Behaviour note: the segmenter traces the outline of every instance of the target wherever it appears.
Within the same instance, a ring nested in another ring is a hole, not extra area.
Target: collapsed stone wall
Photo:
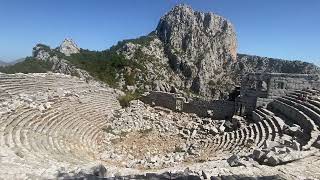
[[[290,92],[297,90],[310,89],[319,89],[320,87],[319,75],[313,74],[295,74],[273,73],[251,73],[246,76],[242,79],[240,97],[237,101],[237,109],[239,109],[239,113],[245,115],[249,115],[257,107],[266,107],[268,103],[272,102],[276,98],[283,96]]]
[[[153,91],[149,93],[144,95],[140,98],[144,103],[152,105],[164,107],[172,110],[176,110],[176,101],[177,95],[172,93],[168,93],[159,91]]]
[[[178,94],[162,92],[158,91],[153,91],[141,97],[141,99],[144,103],[151,104],[151,105],[164,107],[176,111],[178,111],[197,114],[198,116],[205,117],[210,117],[214,119],[225,119],[229,117],[232,117],[235,111],[235,102],[231,101],[217,100],[213,100],[209,101],[198,99],[191,99],[187,100],[186,98],[182,97]]]
[[[215,100],[211,101],[199,100],[192,100],[192,101],[183,105],[183,112],[192,113],[194,113],[202,117],[210,116],[215,119],[228,119],[232,117],[234,113],[235,109],[235,106],[233,101]],[[207,114],[209,110],[210,114]]]

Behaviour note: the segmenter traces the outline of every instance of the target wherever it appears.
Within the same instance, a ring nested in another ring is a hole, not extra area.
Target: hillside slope
[[[240,78],[247,74],[248,73],[256,72],[275,73],[285,73],[308,74],[320,74],[320,68],[314,64],[297,60],[292,61],[288,60],[272,58],[257,56],[253,55],[239,54],[237,56],[237,62],[232,65],[231,68],[233,73],[234,79],[237,83],[240,83]]]

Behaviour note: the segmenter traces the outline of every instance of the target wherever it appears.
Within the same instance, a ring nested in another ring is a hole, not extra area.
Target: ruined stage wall
[[[185,98],[173,93],[169,93],[157,91],[153,91],[140,98],[142,101],[153,106],[159,106],[167,108],[172,110],[177,111],[196,114],[202,117],[211,117],[214,119],[222,119],[231,118],[235,111],[235,104],[233,101],[217,100],[208,101],[197,99],[190,99],[189,101]]]

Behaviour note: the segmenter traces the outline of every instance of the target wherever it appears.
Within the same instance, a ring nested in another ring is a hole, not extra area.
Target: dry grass
[[[130,133],[119,142],[115,143],[115,148],[121,150],[125,150],[131,154],[135,156],[135,158],[144,158],[146,154],[150,153],[150,155],[162,155],[166,154],[170,152],[175,152],[175,147],[179,145],[180,143],[184,141],[177,135],[160,136],[158,133],[152,130],[144,130],[146,131],[142,131],[134,132]]]

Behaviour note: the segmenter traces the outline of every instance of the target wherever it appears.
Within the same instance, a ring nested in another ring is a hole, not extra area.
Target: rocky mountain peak
[[[177,5],[169,11],[166,15],[173,14],[185,14],[185,15],[189,14],[193,14],[194,12],[194,11],[191,6],[190,6],[186,4],[179,4]]]
[[[163,42],[165,49],[164,51],[169,60],[170,65],[175,72],[182,74],[182,78],[187,80],[187,88],[191,88],[191,90],[205,96],[210,96],[213,90],[208,87],[209,82],[221,75],[228,66],[236,61],[237,57],[237,45],[236,34],[233,25],[226,18],[210,12],[206,13],[193,10],[190,6],[184,4],[176,6],[160,19],[159,23],[156,29],[156,33],[160,40]]]
[[[75,42],[71,39],[66,38],[61,44],[59,47],[59,51],[67,56],[70,56],[72,54],[79,53],[80,51],[80,49]]]
[[[209,50],[216,50],[211,45],[220,43],[223,44],[221,48],[225,47],[227,52],[231,56],[220,60],[225,61],[236,60],[237,47],[236,34],[232,24],[228,20],[223,17],[210,12],[206,13],[195,11],[188,5],[181,4],[176,6],[164,16],[161,18],[156,30],[159,37],[164,42],[169,44],[171,48],[184,51],[184,52],[195,51],[193,50],[199,51],[202,47],[202,51]],[[194,55],[199,55],[199,52],[195,52]]]

